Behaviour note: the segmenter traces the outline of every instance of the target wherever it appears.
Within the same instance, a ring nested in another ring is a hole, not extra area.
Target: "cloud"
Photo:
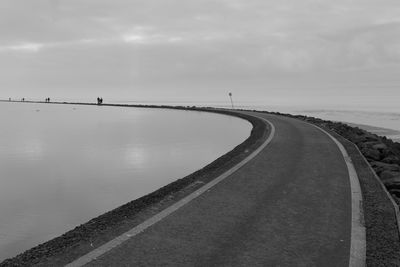
[[[321,38],[329,43],[335,53],[330,53],[331,56],[341,56],[341,61],[336,60],[335,65],[346,70],[349,69],[378,68],[400,64],[399,50],[400,44],[400,23],[394,22],[384,23],[366,25],[361,27],[320,35]]]
[[[400,7],[398,0],[362,0],[346,1],[286,0],[282,1],[262,0],[149,0],[145,1],[131,0],[39,0],[35,1],[3,0],[0,4],[0,69],[7,77],[0,82],[3,88],[85,88],[88,92],[97,88],[110,88],[110,92],[128,92],[147,88],[187,88],[189,96],[190,87],[216,88],[251,87],[261,88],[267,85],[308,88],[317,81],[362,83],[362,79],[379,83],[385,80],[395,80],[395,72],[387,71],[400,66],[400,30],[398,18]],[[375,71],[381,75],[370,75]]]
[[[38,52],[41,48],[42,50],[43,46],[42,44],[34,43],[23,43],[21,44],[12,45],[6,46],[0,46],[0,52],[14,51],[29,52]]]

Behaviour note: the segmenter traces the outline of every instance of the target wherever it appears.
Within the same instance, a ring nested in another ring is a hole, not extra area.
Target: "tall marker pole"
[[[232,94],[233,93],[229,92],[229,95],[231,102],[232,109],[234,109],[234,106],[232,98]]]

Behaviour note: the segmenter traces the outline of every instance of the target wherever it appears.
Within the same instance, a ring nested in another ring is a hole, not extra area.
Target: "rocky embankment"
[[[357,145],[357,146],[381,180],[398,205],[400,205],[400,143],[394,142],[386,137],[382,137],[364,130],[357,127],[352,127],[344,123],[338,122],[334,122],[312,117],[297,115],[279,114],[292,117],[306,121],[331,130],[337,133]]]
[[[338,133],[355,144],[368,161],[389,192],[398,204],[400,204],[400,144],[396,143],[389,139],[368,132],[357,127],[351,127],[343,123],[327,122],[322,122],[318,121],[317,123]],[[315,119],[307,118],[310,120],[315,121]]]

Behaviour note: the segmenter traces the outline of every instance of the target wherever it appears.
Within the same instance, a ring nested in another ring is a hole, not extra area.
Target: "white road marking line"
[[[364,222],[363,210],[362,203],[362,193],[359,180],[354,166],[351,159],[343,145],[335,138],[326,131],[319,127],[313,124],[312,125],[320,130],[330,137],[335,143],[338,147],[342,154],[348,170],[350,182],[351,192],[352,211],[351,230],[351,241],[350,252],[349,267],[360,267],[366,265],[366,232]]]

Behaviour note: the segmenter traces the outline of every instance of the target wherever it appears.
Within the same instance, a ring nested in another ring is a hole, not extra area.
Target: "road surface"
[[[266,148],[247,164],[211,189],[154,225],[88,264],[88,266],[348,266],[351,234],[351,195],[348,171],[342,155],[337,146],[327,135],[316,128],[302,121],[274,115],[259,114],[275,125],[275,136]]]

